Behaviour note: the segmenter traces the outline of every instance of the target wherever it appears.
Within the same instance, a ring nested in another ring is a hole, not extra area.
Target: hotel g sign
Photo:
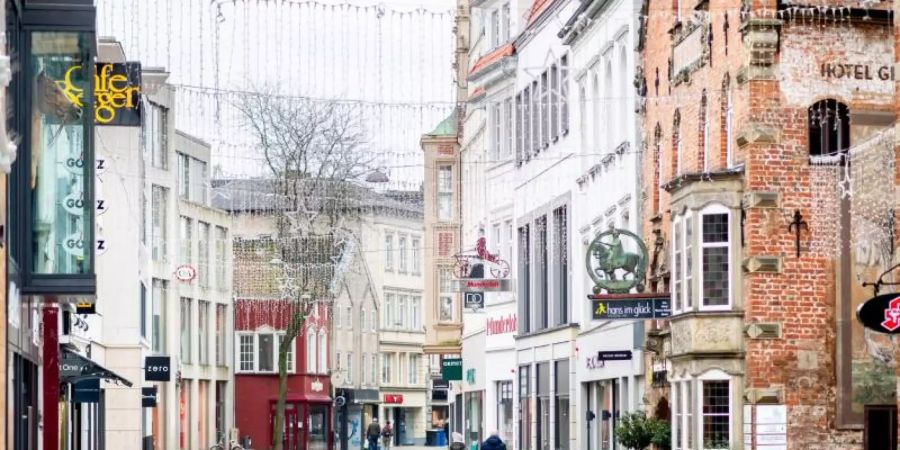
[[[95,65],[94,84],[94,116],[96,125],[121,126],[141,126],[140,94],[141,90],[141,64],[134,62],[128,63],[99,63]],[[69,101],[76,106],[83,107],[84,92],[73,80],[73,75],[82,69],[82,65],[75,65],[66,70],[63,80],[55,81]]]

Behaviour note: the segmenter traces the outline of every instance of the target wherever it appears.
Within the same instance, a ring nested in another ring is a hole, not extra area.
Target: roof
[[[532,24],[555,0],[534,0],[528,14],[527,24]]]
[[[515,47],[511,42],[495,49],[478,59],[472,67],[469,73],[469,77],[473,75],[489,66],[505,57],[513,55],[515,52]]]
[[[441,122],[437,126],[434,130],[426,134],[426,136],[435,137],[451,137],[457,135],[457,127],[458,117],[457,109],[454,108],[453,112]]]

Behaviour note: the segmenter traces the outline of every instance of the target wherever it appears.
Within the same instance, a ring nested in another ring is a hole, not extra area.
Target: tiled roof
[[[469,73],[470,76],[489,66],[495,62],[505,57],[513,55],[515,51],[514,44],[510,43],[499,47],[478,59],[472,67]]]
[[[533,0],[532,6],[531,6],[528,17],[527,22],[529,25],[532,23],[552,4],[554,0]]]

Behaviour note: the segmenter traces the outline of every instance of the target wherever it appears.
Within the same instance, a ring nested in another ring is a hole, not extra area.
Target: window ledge
[[[540,330],[517,334],[514,338],[517,340],[521,339],[525,339],[545,334],[549,334],[560,330],[569,329],[580,329],[580,324],[575,322],[570,322],[570,323],[561,325],[557,325],[550,327],[545,328]]]
[[[694,310],[683,312],[673,313],[669,320],[675,320],[694,317],[707,317],[711,316],[726,317],[737,317],[744,318],[744,310],[731,308],[730,309],[714,310]]]

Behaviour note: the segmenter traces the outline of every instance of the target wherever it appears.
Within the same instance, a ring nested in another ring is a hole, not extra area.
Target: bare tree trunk
[[[285,427],[284,425],[285,419],[284,415],[285,411],[287,387],[287,372],[286,363],[288,351],[294,340],[294,332],[286,335],[280,344],[278,350],[278,367],[279,379],[278,394],[276,406],[275,418],[273,425],[273,440],[271,448],[274,450],[283,450],[284,433]]]

